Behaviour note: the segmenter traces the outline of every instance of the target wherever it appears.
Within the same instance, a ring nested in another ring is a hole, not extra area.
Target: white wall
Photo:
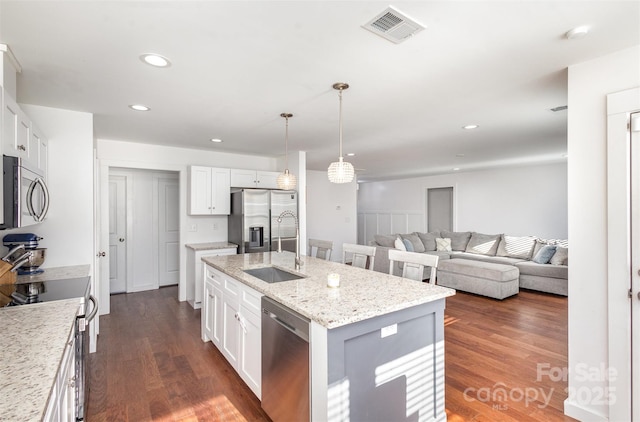
[[[21,108],[34,121],[49,140],[48,151],[48,186],[51,196],[51,201],[48,217],[44,222],[38,225],[21,229],[20,232],[32,232],[43,237],[40,246],[48,248],[43,268],[85,264],[93,265],[94,251],[94,225],[93,144],[93,114],[22,104]]]
[[[98,139],[97,144],[97,154],[102,170],[100,175],[108,174],[109,167],[174,171],[179,172],[180,184],[180,267],[179,300],[186,300],[186,257],[185,244],[206,242],[227,241],[227,216],[187,216],[187,169],[189,165],[201,165],[215,167],[277,171],[278,160],[274,158],[225,153],[213,151],[189,149],[128,142]],[[194,223],[197,227],[197,231],[193,232],[187,230]],[[108,286],[102,286],[104,296],[108,291]],[[104,309],[109,310],[105,305]]]
[[[307,238],[310,238],[333,241],[334,247],[331,257],[331,261],[342,261],[342,243],[357,243],[357,185],[355,181],[347,184],[333,184],[328,181],[327,173],[323,171],[313,171],[309,170],[306,174],[307,180]]]
[[[470,172],[397,180],[361,183],[358,193],[358,215],[366,220],[368,236],[362,240],[368,242],[377,218],[383,234],[411,231],[425,231],[425,192],[427,188],[454,186],[454,230],[488,233],[505,233],[513,235],[533,235],[544,238],[567,238],[567,163],[549,164]]]
[[[569,237],[571,242],[569,276],[569,389],[586,392],[565,401],[565,414],[582,420],[606,420],[610,414],[606,404],[597,401],[596,393],[607,388],[607,381],[603,380],[589,382],[578,377],[571,369],[581,364],[593,369],[608,365],[607,294],[607,274],[608,270],[607,241],[607,159],[606,94],[640,86],[640,45],[594,60],[569,67],[568,102],[568,141],[569,161],[568,176],[569,198]]]

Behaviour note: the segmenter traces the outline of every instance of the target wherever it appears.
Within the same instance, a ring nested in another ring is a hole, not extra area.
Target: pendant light
[[[291,113],[281,113],[280,116],[284,118],[286,122],[285,141],[285,169],[283,173],[278,176],[277,181],[277,185],[279,189],[283,189],[288,190],[295,189],[296,185],[296,177],[289,172],[288,165],[288,124],[289,118],[293,116]]]
[[[339,161],[331,163],[328,169],[328,178],[331,183],[351,183],[354,177],[354,168],[351,163],[343,161],[342,142],[343,135],[342,126],[342,96],[343,90],[348,89],[349,85],[345,83],[334,83],[333,88],[339,91],[340,107],[339,132]]]

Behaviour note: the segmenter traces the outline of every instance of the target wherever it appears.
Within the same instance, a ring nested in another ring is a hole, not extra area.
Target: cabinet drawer
[[[260,315],[261,301],[262,294],[248,287],[243,286],[241,298],[241,306],[259,316]]]
[[[207,266],[206,269],[206,278],[212,282],[216,286],[220,287],[222,286],[224,282],[224,278],[222,274],[218,271],[214,270]]]
[[[224,292],[222,292],[226,295],[228,294],[237,297],[239,297],[241,288],[240,289],[240,284],[234,280],[227,278],[225,278],[223,286]]]

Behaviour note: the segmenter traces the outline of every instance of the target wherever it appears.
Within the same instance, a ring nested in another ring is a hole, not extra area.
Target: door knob
[[[123,242],[126,240],[123,238],[119,238],[119,242]]]
[[[99,252],[97,255],[97,257],[104,257],[106,256],[106,252]]]

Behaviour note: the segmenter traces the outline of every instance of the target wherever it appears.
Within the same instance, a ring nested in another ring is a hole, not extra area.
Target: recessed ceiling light
[[[459,153],[454,156],[458,157],[463,157],[466,155],[463,153]]]
[[[150,109],[150,108],[144,105],[140,104],[132,104],[134,105],[129,105],[130,108],[136,111],[149,111]]]
[[[357,155],[354,153],[347,153],[346,155],[351,157]]]
[[[572,29],[565,33],[565,37],[568,39],[577,39],[582,38],[588,34],[590,28],[587,26],[579,26],[577,27]]]
[[[469,124],[471,125],[466,125],[462,127],[463,129],[468,130],[475,129],[479,127],[479,125],[475,124]]]
[[[455,171],[459,171],[461,169],[457,167],[456,167],[451,170]]]
[[[224,142],[220,139],[216,138],[214,138],[210,139],[211,142],[216,143],[220,143]]]
[[[155,54],[151,53],[140,55],[140,59],[144,62],[150,65],[157,67],[167,67],[171,66],[171,62],[167,58],[160,55]]]

